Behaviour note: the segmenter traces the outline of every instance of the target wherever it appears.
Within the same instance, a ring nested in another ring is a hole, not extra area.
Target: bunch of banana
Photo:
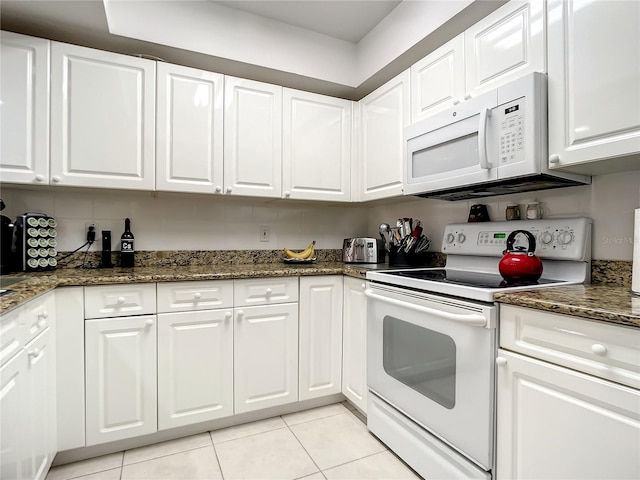
[[[299,252],[295,252],[287,248],[283,249],[287,259],[309,259],[314,257],[314,247],[316,242],[314,240],[303,250]]]

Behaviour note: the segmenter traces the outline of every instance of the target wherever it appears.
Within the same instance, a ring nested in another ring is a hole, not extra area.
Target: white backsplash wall
[[[586,216],[593,220],[592,253],[593,259],[606,260],[632,260],[634,210],[640,206],[640,170],[593,177],[593,185],[573,187],[519,194],[491,197],[479,200],[450,202],[431,199],[409,198],[404,203],[381,204],[369,209],[369,230],[376,231],[381,223],[389,223],[392,227],[400,216],[423,220],[424,231],[432,241],[431,251],[440,251],[444,226],[450,223],[466,222],[470,206],[477,203],[482,203],[487,205],[491,220],[504,220],[507,203],[519,203],[523,217],[527,202],[536,200],[543,203],[545,217]]]
[[[285,248],[302,249],[315,239],[317,249],[331,249],[342,248],[343,239],[352,236],[365,236],[376,232],[368,232],[368,209],[364,207],[283,200],[271,200],[229,196],[119,191],[78,189],[36,188],[24,189],[3,185],[0,194],[7,207],[2,213],[12,218],[26,212],[42,212],[53,216],[58,224],[58,251],[71,251],[83,244],[86,238],[86,223],[97,223],[98,233],[92,251],[101,251],[100,230],[112,230],[112,251],[120,250],[119,241],[124,228],[124,219],[129,216],[137,250],[268,250]],[[269,228],[270,242],[259,242],[259,228],[264,225]]]

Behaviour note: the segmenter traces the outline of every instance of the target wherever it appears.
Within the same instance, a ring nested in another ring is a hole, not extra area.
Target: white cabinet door
[[[85,321],[86,422],[86,441],[88,446],[156,432],[157,428],[156,388],[156,315],[124,317]]]
[[[499,86],[531,72],[546,72],[546,24],[544,0],[512,0],[469,28],[464,32],[465,46],[465,89],[467,95],[474,96]]]
[[[0,479],[17,479],[28,478],[32,470],[29,453],[30,446],[27,431],[30,413],[26,408],[28,397],[27,358],[26,352],[21,351],[0,368]]]
[[[159,62],[157,66],[157,113],[156,136],[156,189],[182,192],[221,193],[223,186],[223,93],[224,75],[191,68]]]
[[[343,328],[343,357],[342,392],[348,400],[365,413],[367,409],[367,391],[368,393],[366,370],[366,326],[367,316],[365,291],[365,281],[350,277],[344,277]]]
[[[52,42],[51,82],[51,184],[75,186],[154,190],[155,140],[155,62],[149,60],[67,44]]]
[[[360,114],[360,170],[361,180],[359,200],[365,201],[402,195],[404,153],[404,127],[410,124],[410,71],[407,70],[396,77],[364,98],[359,102]]]
[[[465,93],[464,56],[464,34],[460,34],[431,53],[421,60],[411,66],[411,122],[414,123],[429,116],[452,106],[456,102],[463,98]]]
[[[548,49],[549,141],[550,168],[565,168],[582,173],[607,173],[624,168],[637,168],[639,163],[637,156],[594,163],[592,161],[640,153],[640,1],[597,1],[591,2],[549,0]]]
[[[497,462],[496,473],[498,479],[532,478],[593,479],[611,478],[620,479],[636,479],[640,477],[640,391],[516,354],[500,350],[499,357],[505,361],[498,369],[497,404]]]
[[[299,326],[299,400],[301,401],[341,392],[342,348],[342,319],[343,277],[339,275],[313,276],[300,277]]]
[[[233,414],[233,339],[232,308],[206,311],[158,314],[158,429],[162,430],[212,420]]]
[[[352,101],[284,88],[283,133],[283,153],[282,172],[284,197],[289,198],[313,200],[351,201],[350,191],[352,111]]]
[[[282,87],[250,80],[225,76],[224,149],[224,193],[231,194],[265,197],[281,197],[282,157]]]
[[[0,145],[0,175],[4,183],[49,184],[49,69],[50,41],[2,31],[0,35],[2,67],[0,71],[0,130],[2,134]]]
[[[48,328],[37,337],[25,346],[27,361],[27,396],[24,408],[28,415],[28,421],[23,424],[23,428],[27,431],[28,445],[28,456],[27,475],[23,478],[44,479],[57,451],[56,446],[56,411],[55,368],[55,336],[51,333],[52,329]]]
[[[236,414],[298,401],[298,303],[259,306],[234,309],[234,401]]]

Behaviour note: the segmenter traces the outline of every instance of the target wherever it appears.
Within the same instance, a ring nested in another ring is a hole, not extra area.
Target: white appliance
[[[444,231],[443,251],[449,254],[444,268],[367,271],[367,371],[369,391],[367,427],[424,478],[491,479],[495,459],[495,361],[497,353],[497,328],[499,321],[499,305],[493,301],[495,293],[588,282],[591,258],[591,220],[583,218],[449,224]],[[514,230],[526,230],[535,235],[538,246],[536,253],[543,261],[544,275],[536,282],[528,284],[507,284],[498,273],[498,266],[507,237]]]
[[[451,200],[457,200],[591,183],[591,177],[548,170],[547,123],[547,79],[545,74],[534,72],[503,86],[465,101],[447,110],[405,128],[404,133],[406,152],[404,175],[404,194]]]

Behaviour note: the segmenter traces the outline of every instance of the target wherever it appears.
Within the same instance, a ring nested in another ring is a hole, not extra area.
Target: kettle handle
[[[506,243],[506,248],[505,253],[513,253],[514,243],[517,235],[521,233],[524,234],[528,241],[529,246],[526,252],[529,255],[533,255],[536,249],[536,241],[534,235],[528,231],[524,230],[513,230],[507,238]]]

